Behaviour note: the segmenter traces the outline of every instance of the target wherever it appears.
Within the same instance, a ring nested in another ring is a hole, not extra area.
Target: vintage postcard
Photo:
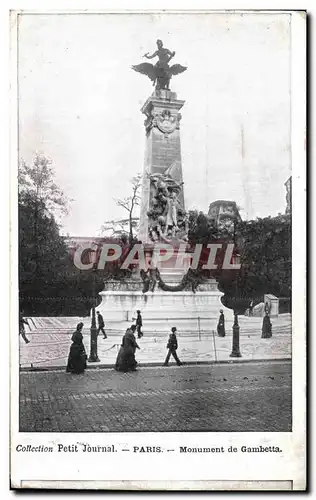
[[[306,489],[305,436],[306,397],[305,264],[305,197],[306,13],[302,11],[88,11],[22,11],[11,11],[11,264],[11,488],[134,490],[298,490]]]

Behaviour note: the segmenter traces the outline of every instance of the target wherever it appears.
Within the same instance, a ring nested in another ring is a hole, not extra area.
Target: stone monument
[[[218,290],[217,282],[212,279],[201,279],[197,270],[191,269],[192,257],[187,243],[188,235],[188,218],[185,209],[181,154],[180,131],[181,110],[186,102],[178,99],[176,93],[169,89],[171,77],[188,69],[178,64],[169,67],[169,62],[176,54],[163,47],[162,41],[158,39],[156,52],[143,56],[150,59],[158,56],[158,61],[155,65],[144,63],[131,67],[136,71],[146,75],[155,84],[155,89],[140,110],[145,116],[144,124],[146,139],[145,157],[142,186],[140,221],[138,238],[144,249],[148,267],[135,273],[132,279],[127,282],[105,282],[105,290],[101,292],[102,302],[99,307],[108,325],[115,325],[132,320],[137,309],[141,310],[144,322],[144,331],[166,331],[175,325],[181,330],[196,331],[198,318],[203,319],[204,328],[207,322],[207,330],[216,329],[219,310],[223,309],[227,321],[232,320],[232,311],[224,307],[221,301],[223,293]],[[165,261],[156,258],[160,247],[163,249],[167,246],[171,246],[174,251],[172,257]]]

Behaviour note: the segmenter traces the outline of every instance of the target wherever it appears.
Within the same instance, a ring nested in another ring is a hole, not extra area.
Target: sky
[[[187,71],[171,79],[171,88],[185,103],[181,111],[181,146],[185,204],[186,208],[207,211],[210,203],[218,199],[234,200],[240,207],[242,219],[273,216],[286,211],[285,182],[291,174],[291,117],[290,94],[291,51],[290,14],[250,14],[137,14],[24,14],[19,17],[18,77],[19,85],[19,157],[30,163],[37,151],[51,158],[55,170],[57,183],[71,200],[69,214],[61,220],[61,233],[76,236],[96,236],[105,221],[126,216],[124,210],[116,205],[115,199],[130,195],[130,178],[143,170],[145,147],[144,117],[139,110],[153,91],[152,82],[145,76],[133,71],[130,66],[146,61],[142,54],[156,50],[156,38],[162,39],[165,47],[177,53],[172,61],[188,67]]]

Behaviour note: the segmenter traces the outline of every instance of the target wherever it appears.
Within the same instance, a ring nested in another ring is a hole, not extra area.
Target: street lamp
[[[239,339],[240,328],[238,322],[238,313],[235,308],[234,313],[234,322],[232,330],[233,330],[233,334],[232,351],[230,355],[230,357],[242,357],[241,352],[240,354]]]
[[[238,298],[238,291],[237,284],[238,276],[236,277],[235,292],[235,296],[233,312],[234,312],[234,321],[232,329],[233,333],[232,350],[230,357],[242,357],[240,350],[240,328],[238,322],[238,313],[242,306],[244,301]],[[236,253],[234,256],[234,264],[240,264],[240,256]],[[236,245],[236,221],[234,221],[234,245]]]
[[[97,256],[96,251],[90,251],[90,260],[93,264],[92,271],[92,298],[93,302],[92,309],[91,323],[90,332],[90,355],[88,359],[89,362],[99,362],[100,360],[98,356],[97,349],[97,337],[96,316],[95,309],[96,305],[95,288],[95,274],[97,270],[96,265]]]

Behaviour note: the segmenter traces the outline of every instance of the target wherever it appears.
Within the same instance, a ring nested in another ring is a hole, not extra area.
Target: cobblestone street
[[[61,371],[35,372],[20,372],[20,432],[124,432],[209,431],[265,431],[286,432],[291,430],[291,363],[274,361],[261,363],[227,364],[195,366],[142,368],[133,373],[123,374],[110,369],[99,369],[87,370],[83,375],[74,375]]]

